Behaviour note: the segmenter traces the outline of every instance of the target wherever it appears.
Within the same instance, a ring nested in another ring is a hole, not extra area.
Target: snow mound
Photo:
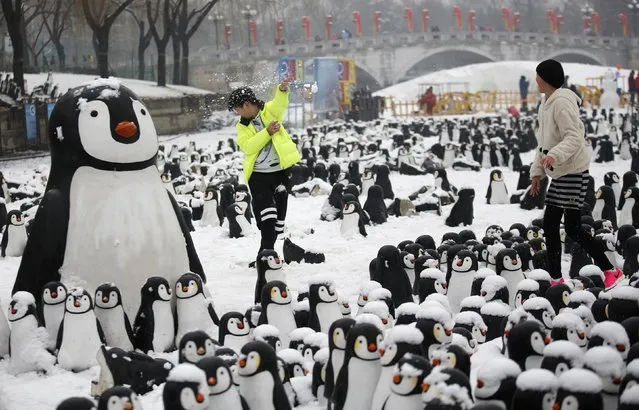
[[[323,333],[317,332],[318,333],[310,334],[306,335],[303,340],[303,343],[308,346],[318,347],[321,348],[328,347],[329,342],[328,339],[328,335]]]
[[[405,363],[401,365],[402,366],[397,365],[398,367],[397,372],[401,375],[405,377],[419,377],[422,373],[422,371],[408,363]]]
[[[289,340],[292,342],[297,342],[304,341],[305,337],[309,335],[314,335],[316,332],[312,329],[308,327],[301,327],[303,328],[299,328],[295,329],[289,333]]]
[[[207,385],[205,372],[196,366],[192,364],[188,363],[182,363],[174,367],[169,373],[167,380],[168,382],[187,383],[197,383],[201,386],[205,386]]]
[[[533,390],[531,391],[547,392],[556,390],[557,386],[557,378],[553,373],[545,369],[532,369],[524,372],[519,375],[516,380],[516,388],[523,391]]]
[[[541,269],[535,269],[525,274],[526,278],[531,279],[537,281],[551,281],[551,277],[549,273],[545,270]]]
[[[328,360],[330,355],[330,351],[329,348],[325,347],[317,351],[313,357],[313,361],[321,363],[323,364],[327,363]]]
[[[302,354],[298,350],[294,349],[281,349],[277,354],[279,358],[283,360],[286,364],[290,365],[294,364],[298,364],[302,365],[304,361]]]
[[[479,308],[483,307],[486,303],[486,301],[483,297],[476,295],[474,296],[470,296],[463,299],[460,304],[460,308]]]
[[[441,305],[449,312],[451,312],[451,309],[449,301],[447,296],[439,293],[434,293],[429,295],[425,298],[425,302],[428,301],[433,301],[437,302]]]
[[[477,378],[482,380],[485,382],[497,382],[509,377],[517,377],[521,374],[521,370],[518,364],[512,360],[502,357],[496,357],[487,362],[480,367],[477,373]]]
[[[529,279],[524,279],[518,283],[516,287],[517,291],[527,291],[532,292],[539,291],[539,284],[535,280]]]
[[[596,324],[591,331],[591,338],[597,336],[602,338],[602,339],[611,341],[617,344],[622,344],[629,345],[629,339],[626,331],[624,327],[620,324],[616,322],[609,321],[605,321]]]
[[[118,98],[120,94],[121,93],[117,90],[109,88],[105,88],[107,89],[103,89],[100,93],[100,98],[103,100],[108,100],[114,98]]]
[[[555,314],[554,309],[550,303],[546,298],[541,297],[537,297],[526,300],[522,306],[523,309],[527,311],[532,311],[545,310],[550,311],[553,315]]]
[[[544,357],[557,358],[563,358],[569,360],[575,367],[581,367],[583,360],[583,351],[574,343],[564,340],[552,342],[544,348],[543,355]]]
[[[511,311],[511,308],[506,304],[500,301],[492,301],[482,306],[480,312],[482,316],[486,315],[488,316],[507,317]]]
[[[264,324],[256,327],[253,331],[253,339],[258,340],[268,338],[275,338],[275,337],[279,338],[280,334],[279,329],[272,325]]]
[[[440,270],[436,268],[428,268],[420,272],[420,278],[436,280],[439,280],[443,282],[445,279],[445,273]]]
[[[119,90],[121,83],[117,78],[113,77],[109,77],[107,78],[97,78],[91,81],[86,82],[81,85],[85,86],[89,89],[97,88],[102,87],[109,87],[115,90]]]
[[[626,389],[622,394],[620,398],[620,404],[631,405],[635,406],[639,405],[639,385],[636,385]]]
[[[416,317],[419,320],[432,320],[437,322],[443,325],[448,328],[452,329],[454,325],[451,319],[449,312],[442,308],[430,307],[432,308],[421,309],[417,312]]]
[[[583,321],[580,317],[575,314],[571,312],[563,312],[560,313],[553,319],[552,324],[552,328],[564,328],[568,330],[573,330],[583,332],[585,327]]]
[[[559,378],[559,388],[569,392],[595,394],[600,393],[602,389],[602,384],[600,378],[594,373],[588,370],[582,369],[570,369],[562,374]]]
[[[420,307],[417,303],[407,302],[400,305],[400,306],[396,308],[395,313],[397,317],[414,315],[419,311]]]
[[[594,371],[601,376],[623,377],[625,372],[625,364],[620,354],[615,350],[607,346],[597,346],[589,349],[584,356],[584,366]]]
[[[314,276],[308,280],[308,284],[309,286],[316,285],[320,285],[335,286],[335,282],[334,281],[330,276],[326,275],[316,275]]]
[[[394,344],[403,343],[414,345],[418,345],[422,343],[423,339],[423,334],[419,330],[412,326],[404,325],[398,325],[389,330],[385,337],[384,342],[386,345],[390,345]]]
[[[304,299],[304,300],[297,302],[293,305],[293,310],[297,312],[302,311],[310,311],[310,302],[308,299]]]
[[[474,275],[474,279],[477,279],[486,278],[490,276],[495,276],[496,272],[493,270],[489,268],[479,268]]]
[[[383,324],[381,319],[376,315],[368,313],[363,313],[358,315],[355,319],[357,323],[364,323],[371,324],[375,326],[382,332],[385,328],[384,324]]]
[[[18,304],[23,305],[32,305],[36,304],[34,296],[30,293],[25,291],[19,291],[12,295],[12,300],[16,301]]]
[[[368,296],[369,298],[369,303],[373,301],[379,301],[383,300],[392,299],[392,294],[389,289],[383,288],[379,288],[371,291]]]

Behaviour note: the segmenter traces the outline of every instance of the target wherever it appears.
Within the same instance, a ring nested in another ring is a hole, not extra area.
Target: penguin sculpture
[[[329,357],[326,368],[326,377],[324,395],[328,402],[332,402],[332,394],[335,388],[338,376],[344,361],[347,343],[347,337],[350,330],[355,324],[354,320],[350,318],[345,318],[334,321],[329,330]]]
[[[267,343],[277,353],[282,350],[283,346],[280,337],[280,332],[278,328],[272,325],[266,324],[262,324],[253,329],[252,337],[254,341],[261,341]]]
[[[178,348],[178,362],[196,364],[205,357],[213,357],[216,353],[216,342],[205,332],[200,330],[196,330],[186,333],[181,339]]]
[[[628,225],[632,226],[636,228],[639,227],[639,188],[635,187],[631,187],[623,193],[624,202],[620,209],[619,218],[619,225]]]
[[[363,209],[369,215],[370,219],[373,224],[381,224],[387,222],[388,215],[385,203],[384,204],[383,192],[382,188],[377,185],[373,185],[368,189],[368,193],[366,201],[364,204]]]
[[[427,375],[431,372],[431,366],[426,359],[418,355],[408,353],[401,358],[395,367],[393,374],[389,377],[389,381],[390,394],[383,404],[382,410],[400,409],[407,410],[419,410],[423,409],[424,405],[421,398],[422,388],[422,382]]]
[[[596,200],[592,215],[595,220],[605,219],[611,221],[615,230],[617,229],[617,209],[615,195],[611,187],[604,185],[603,184],[596,193]]]
[[[379,165],[376,170],[376,175],[375,184],[381,187],[383,191],[384,195],[384,199],[394,199],[395,197],[389,177],[390,173],[390,168],[386,165]]]
[[[561,410],[577,409],[598,410],[604,410],[602,394],[602,385],[601,381],[597,375],[589,370],[581,369],[570,369],[559,376],[558,381],[558,390],[553,408]],[[580,380],[576,384],[575,380]]]
[[[482,344],[486,341],[486,337],[488,329],[484,321],[479,313],[472,311],[464,311],[456,315],[453,319],[455,328],[463,328],[469,331],[478,343]]]
[[[496,204],[506,204],[510,203],[509,198],[508,191],[504,180],[502,171],[496,169],[492,171],[491,170],[488,188],[486,195],[487,204],[491,205]]]
[[[159,277],[150,277],[141,288],[141,304],[135,319],[133,329],[134,346],[144,352],[153,351],[160,353],[167,352],[173,348],[175,341],[176,324],[171,304],[172,294],[170,285],[166,279]]]
[[[452,332],[454,325],[449,313],[444,307],[429,307],[420,309],[416,315],[416,328],[421,331],[423,337],[422,348],[425,356],[430,357],[430,354],[440,346],[452,342]]]
[[[219,320],[212,301],[204,293],[204,286],[200,277],[194,273],[189,272],[182,275],[176,282],[175,287],[176,303],[177,323],[176,344],[180,344],[181,338],[187,333],[196,330],[203,330],[209,334],[212,338],[218,336],[218,330]]]
[[[637,174],[633,171],[628,171],[623,175],[622,180],[622,185],[621,194],[619,198],[618,208],[619,210],[623,209],[624,204],[625,200],[625,192],[630,189],[637,186],[639,183],[639,178]]]
[[[516,390],[513,397],[512,406],[513,409],[537,409],[541,410],[552,409],[554,404],[558,381],[556,376],[548,370],[542,369],[530,369],[520,374],[516,380]]]
[[[496,401],[507,410],[511,409],[515,410],[512,406],[512,397],[516,390],[516,379],[521,374],[521,370],[518,364],[512,360],[502,357],[498,357],[484,363],[478,370],[474,394],[477,402]]]
[[[569,370],[575,368],[581,368],[583,364],[583,350],[573,343],[565,340],[561,340],[559,341],[554,341],[547,346],[544,350],[543,357],[540,368],[550,371],[557,377]]]
[[[115,386],[102,393],[98,402],[98,410],[141,410],[142,408],[139,396],[130,388],[123,386]]]
[[[291,406],[288,399],[283,385],[279,375],[278,364],[278,360],[275,351],[265,343],[257,341],[246,344],[242,349],[240,359],[238,364],[239,368],[238,371],[240,378],[240,393],[245,399],[249,409],[274,409],[291,410]]]
[[[148,278],[169,272],[171,283],[188,269],[204,277],[204,272],[175,198],[164,189],[155,163],[158,150],[157,134],[150,113],[135,93],[115,80],[97,80],[92,83],[73,88],[57,100],[48,124],[51,158],[51,169],[46,190],[35,217],[12,292],[24,290],[40,296],[40,291],[47,282],[60,280],[67,285],[80,282],[93,292],[100,283],[114,281],[123,291],[123,306],[128,315],[133,316],[140,302],[135,292]],[[96,228],[100,233],[100,241],[95,241]],[[96,243],[88,249],[86,243]]]
[[[85,397],[70,397],[60,402],[56,408],[56,410],[97,410],[96,403],[92,400]]]
[[[198,362],[197,366],[205,372],[208,386],[209,396],[209,409],[217,409],[242,410],[248,409],[248,405],[245,400],[234,387],[232,371],[225,361],[220,357],[206,357]]]
[[[247,219],[245,215],[246,210],[238,203],[235,203],[228,206],[225,213],[228,223],[229,234],[230,238],[238,238],[247,236],[251,232],[252,228],[250,223]]]
[[[344,186],[341,184],[337,183],[333,185],[331,192],[322,207],[320,219],[323,221],[333,221],[342,218],[342,211],[344,206],[342,197]]]
[[[367,235],[364,219],[364,212],[360,205],[357,201],[345,202],[342,214],[342,221],[340,229],[340,234],[346,238],[352,238],[357,232],[365,238]]]
[[[545,347],[550,343],[550,338],[545,333],[545,329],[542,324],[535,320],[526,320],[515,325],[509,332],[507,342],[508,357],[519,365],[522,371],[530,370],[535,368],[539,368],[542,360]]]
[[[262,289],[267,282],[278,280],[286,283],[285,273],[282,269],[282,262],[276,251],[268,249],[260,251],[257,256],[255,267],[257,271],[257,277],[254,295],[254,302],[258,304],[261,300]]]
[[[575,344],[579,347],[585,350],[588,342],[585,331],[585,326],[581,318],[572,312],[562,312],[557,315],[553,321],[553,327],[550,336],[553,341],[566,340]]]
[[[2,257],[10,256],[11,257],[18,257],[22,256],[28,240],[24,217],[21,211],[17,210],[13,210],[8,212],[5,226],[0,245],[1,253]]]
[[[455,255],[450,263],[451,269],[446,278],[447,289],[448,289],[447,295],[454,315],[460,311],[460,304],[463,299],[471,295],[472,284],[474,280],[474,276],[478,268],[477,258],[473,252],[466,250],[462,250]]]
[[[615,203],[618,201],[622,193],[622,187],[620,181],[619,175],[613,171],[609,171],[604,176],[604,185],[608,186],[612,189],[614,193]]]
[[[521,259],[518,254],[514,249],[501,249],[497,255],[496,260],[496,273],[508,282],[509,305],[514,308],[514,302],[517,291],[518,284],[525,279],[522,269],[522,264]]]
[[[424,301],[426,297],[433,293],[440,293],[446,295],[448,287],[446,280],[445,274],[437,268],[427,268],[420,273],[420,277],[417,283],[417,293],[420,303]]]
[[[310,310],[309,327],[316,331],[324,333],[328,333],[333,322],[341,318],[342,314],[338,302],[338,296],[335,289],[334,281],[329,278],[316,277],[311,279],[309,283],[309,298]]]
[[[604,409],[617,409],[621,383],[626,374],[626,365],[624,361],[615,349],[605,346],[599,346],[588,349],[584,356],[584,369],[589,370],[598,375],[602,383],[602,396],[604,403]]]
[[[481,285],[481,295],[487,302],[497,301],[510,306],[509,302],[511,299],[509,295],[510,293],[508,289],[508,281],[502,277],[497,275],[490,275],[485,278]]]
[[[67,288],[60,282],[48,282],[42,290],[41,301],[41,312],[40,316],[49,336],[49,346],[52,350],[55,346],[57,341],[57,336],[65,311],[65,303],[67,296]],[[1,351],[0,356],[2,356]]]
[[[313,396],[318,400],[318,404],[323,407],[328,405],[325,395],[326,369],[329,357],[329,348],[322,348],[315,354],[313,358],[312,379],[312,383],[311,387]]]
[[[133,335],[131,325],[128,317],[122,305],[120,290],[112,283],[106,283],[99,286],[96,290],[94,299],[95,303],[95,307],[94,312],[102,328],[107,346],[121,348],[126,351],[133,351]]]
[[[539,283],[537,281],[530,279],[524,279],[517,285],[516,292],[514,300],[514,308],[520,308],[528,299],[541,296],[540,287]]]
[[[88,292],[81,288],[71,288],[65,302],[65,315],[61,323],[56,346],[58,363],[62,368],[72,371],[80,371],[88,369],[97,363],[96,356],[101,346],[104,342],[104,334],[94,312],[93,300]]]
[[[376,268],[375,275],[373,279],[381,284],[385,288],[391,291],[393,301],[396,307],[406,302],[412,302],[412,288],[408,276],[401,265],[399,249],[391,245],[387,245],[380,248],[377,255]]]
[[[348,334],[344,361],[338,376],[332,398],[334,410],[367,409],[371,408],[374,393],[381,373],[379,347],[383,339],[381,332],[377,326],[367,323],[358,323],[351,328]]]
[[[202,214],[200,221],[200,226],[206,226],[217,227],[221,225],[221,214],[219,204],[219,193],[215,186],[212,186],[207,187],[203,198],[204,202]]]
[[[482,306],[480,312],[481,316],[487,327],[486,342],[490,341],[497,338],[501,337],[503,332],[503,322],[508,316],[511,310],[507,304],[500,301],[491,301]]]
[[[606,346],[614,349],[624,360],[627,358],[630,347],[630,342],[628,334],[622,325],[618,323],[610,321],[604,321],[593,326],[588,344],[588,348],[599,346]]]
[[[463,224],[464,226],[468,226],[472,225],[474,215],[473,200],[474,202],[475,192],[473,188],[462,188],[458,194],[458,199],[453,206],[450,214],[446,220],[446,225],[453,227]]]
[[[183,363],[172,369],[167,378],[162,394],[162,399],[165,409],[186,410],[205,410],[209,408],[209,389],[205,372],[193,364]]]
[[[243,345],[250,341],[250,328],[248,320],[239,312],[226,312],[220,319],[218,340],[221,345],[230,348],[239,353]]]
[[[289,342],[289,334],[297,327],[291,304],[291,294],[285,283],[278,281],[271,281],[266,284],[262,290],[262,295],[261,302],[262,310],[259,322],[261,324],[268,324],[275,327],[279,330],[281,342],[284,346],[288,346]]]

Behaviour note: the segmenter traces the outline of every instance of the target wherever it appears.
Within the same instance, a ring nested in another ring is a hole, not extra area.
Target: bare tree
[[[100,76],[105,78],[109,76],[108,52],[109,52],[109,36],[112,25],[117,18],[134,0],[121,0],[115,5],[106,1],[100,1],[82,0],[82,5],[86,20],[93,32],[94,45],[97,57],[98,71]],[[113,7],[117,8],[111,12]]]
[[[166,48],[173,30],[174,20],[175,16],[172,9],[171,0],[155,0],[155,7],[158,15],[161,8],[161,18],[153,19],[153,6],[151,0],[146,0],[147,18],[153,38],[155,42],[158,54],[157,59],[157,73],[158,71],[157,84],[160,86],[166,86]],[[161,28],[163,32],[161,36],[159,32]]]
[[[145,57],[145,53],[153,40],[153,36],[151,28],[152,24],[148,24],[144,17],[152,19],[153,23],[157,21],[159,11],[157,7],[150,17],[146,14],[146,7],[141,9],[133,10],[129,8],[127,10],[132,16],[138,27],[138,45],[137,49],[138,65],[138,79],[144,80],[146,70]]]
[[[24,62],[25,48],[24,44],[25,26],[22,0],[0,0],[0,4],[2,7],[13,49],[13,75],[15,81],[21,89],[24,89]]]
[[[61,39],[64,32],[68,27],[70,14],[75,2],[71,0],[58,0],[53,2],[53,4],[45,10],[42,17],[44,25],[49,33],[50,40],[55,48],[58,58],[60,68],[65,68],[66,62],[66,54],[64,45],[62,43]]]

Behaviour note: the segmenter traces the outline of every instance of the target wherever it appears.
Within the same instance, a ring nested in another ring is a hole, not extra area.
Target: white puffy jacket
[[[538,115],[539,127],[537,131],[538,148],[530,173],[531,177],[548,175],[552,178],[557,178],[566,175],[584,172],[589,169],[591,159],[585,136],[585,126],[580,118],[579,107],[581,101],[577,95],[569,89],[562,88],[557,90],[540,106]],[[552,169],[544,169],[541,162],[547,154],[555,159]]]

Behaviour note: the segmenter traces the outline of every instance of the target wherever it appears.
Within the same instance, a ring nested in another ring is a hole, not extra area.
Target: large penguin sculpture
[[[18,257],[22,256],[28,239],[24,216],[20,210],[13,210],[8,212],[6,220],[6,224],[0,245],[2,257],[10,256],[13,257]]]
[[[502,170],[495,169],[490,174],[490,178],[488,187],[486,195],[487,204],[506,204],[510,203],[508,192],[503,176]]]
[[[123,304],[128,315],[132,318],[140,302],[137,292],[148,277],[169,275],[169,282],[173,283],[184,271],[192,271],[205,278],[202,266],[176,200],[164,187],[155,164],[158,150],[158,137],[150,113],[134,92],[113,79],[99,79],[90,84],[74,88],[58,99],[51,114],[48,128],[51,168],[46,189],[34,219],[12,292],[25,291],[40,296],[40,291],[47,282],[60,280],[70,287],[79,283],[92,292],[103,282],[116,282],[123,292]]]
[[[291,410],[291,406],[287,397],[285,389],[279,376],[278,363],[277,357],[275,352],[268,344],[258,341],[247,343],[242,349],[240,359],[238,363],[240,380],[240,393],[245,399],[249,409],[258,409]]]

